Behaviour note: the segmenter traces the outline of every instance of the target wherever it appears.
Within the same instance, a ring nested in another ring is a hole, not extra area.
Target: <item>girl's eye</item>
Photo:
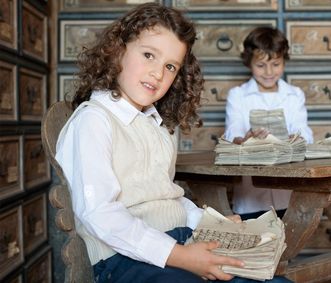
[[[144,55],[147,59],[153,59],[153,55],[151,53],[145,52]]]
[[[169,64],[167,65],[166,66],[166,67],[169,71],[174,72],[176,71],[176,67],[174,65],[170,64]]]

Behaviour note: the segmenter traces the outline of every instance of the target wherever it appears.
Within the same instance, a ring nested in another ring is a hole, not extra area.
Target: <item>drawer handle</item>
[[[3,11],[0,7],[0,22],[5,22],[5,19],[3,13]]]
[[[8,250],[8,246],[11,240],[12,236],[7,234],[7,231],[6,231],[5,231],[2,236],[1,234],[0,243],[0,252],[3,253],[7,252]]]
[[[329,240],[331,243],[331,230],[329,227],[327,230],[326,228],[326,233],[329,234]]]
[[[29,41],[33,44],[35,44],[37,39],[37,28],[35,27],[30,26],[32,25],[28,25],[28,27]]]
[[[218,92],[217,88],[213,87],[215,88],[211,88],[210,91],[212,95],[214,95],[217,101],[223,101],[222,96],[221,98],[221,93]]]
[[[35,87],[33,86],[28,86],[27,89],[27,93],[28,101],[31,105],[35,103],[37,100],[37,91]]]
[[[30,159],[37,159],[41,154],[43,150],[42,146],[41,144],[33,148],[31,152],[30,153]]]
[[[232,41],[227,33],[223,33],[219,36],[221,37],[218,39],[216,44],[218,49],[224,52],[229,51],[233,46],[233,41]]]
[[[327,85],[321,90],[323,91],[325,95],[327,95],[330,100],[331,98],[331,92]]]
[[[29,227],[28,229],[30,234],[34,235],[35,233],[35,226],[37,221],[37,217],[36,217],[33,215],[29,215],[27,220],[28,222]]]
[[[324,36],[323,38],[323,42],[327,43],[326,44],[326,49],[329,51],[331,51],[330,41],[328,36]]]
[[[218,143],[218,136],[214,134],[213,133],[210,137],[211,140],[214,141],[215,145]]]
[[[2,176],[2,177],[7,175],[8,173],[8,165],[9,163],[7,159],[6,159],[2,161],[0,161],[0,176]]]

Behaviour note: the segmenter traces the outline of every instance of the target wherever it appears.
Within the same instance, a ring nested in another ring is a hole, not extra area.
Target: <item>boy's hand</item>
[[[227,265],[241,267],[245,266],[242,261],[235,258],[225,256],[221,256],[213,254],[212,251],[220,246],[220,243],[216,241],[210,242],[203,242],[195,243],[183,246],[176,244],[169,256],[167,261],[167,265],[181,268],[192,272],[206,279],[213,280],[231,280],[233,277],[233,275],[225,273],[221,270],[223,265]]]
[[[233,143],[237,144],[241,144],[247,140],[252,137],[261,139],[265,139],[270,133],[267,129],[263,128],[261,128],[254,130],[250,129],[242,139],[242,137],[238,137],[234,138]]]

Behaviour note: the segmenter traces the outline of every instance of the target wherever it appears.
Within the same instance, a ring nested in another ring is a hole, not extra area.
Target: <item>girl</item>
[[[281,108],[284,112],[288,132],[291,136],[298,133],[309,143],[313,142],[312,132],[307,123],[307,111],[305,105],[305,96],[300,88],[288,84],[281,78],[284,72],[285,65],[285,61],[289,59],[288,49],[289,50],[287,38],[278,30],[270,27],[258,27],[249,34],[244,41],[244,50],[241,55],[244,65],[248,67],[252,74],[252,78],[246,83],[229,91],[226,108],[226,125],[225,138],[235,143],[240,144],[252,136],[261,138],[265,138],[269,133],[263,128],[252,131],[249,122],[249,114],[251,110],[256,109],[272,110]],[[283,190],[257,189],[253,187],[250,177],[243,177],[240,188],[234,189],[233,202],[233,211],[241,215],[241,219],[255,218],[268,210],[272,206],[277,210],[280,217],[283,215],[288,205],[291,191],[287,190]]]
[[[211,251],[218,246],[217,242],[183,245],[200,219],[202,211],[184,196],[183,189],[173,183],[176,157],[176,145],[174,129],[177,125],[184,131],[201,123],[196,111],[199,104],[203,81],[198,63],[191,50],[196,36],[193,25],[178,11],[157,4],[149,3],[137,7],[106,29],[95,46],[82,52],[79,57],[79,86],[72,104],[75,111],[60,133],[56,157],[64,172],[71,190],[77,230],[80,236],[84,239],[93,268],[96,282],[193,282],[203,282],[208,279],[230,280],[234,277],[222,271],[221,265],[243,266],[242,262],[233,258],[214,255]]]

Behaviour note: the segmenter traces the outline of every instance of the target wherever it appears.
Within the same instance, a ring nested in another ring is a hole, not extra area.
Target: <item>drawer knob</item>
[[[328,36],[324,36],[323,38],[323,42],[327,43],[326,44],[326,49],[329,51],[331,51],[330,41]]]
[[[230,50],[233,46],[233,41],[232,41],[227,33],[223,33],[219,36],[221,37],[218,39],[216,44],[218,49],[221,51],[225,52]]]

